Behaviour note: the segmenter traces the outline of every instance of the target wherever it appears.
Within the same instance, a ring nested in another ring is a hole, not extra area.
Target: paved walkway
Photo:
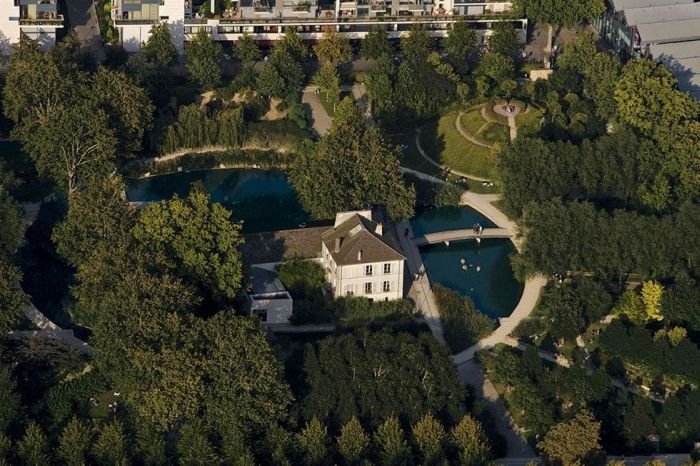
[[[489,181],[488,179],[465,173],[458,171],[437,162],[426,153],[422,147],[420,140],[420,135],[422,131],[422,127],[416,129],[415,140],[416,147],[421,156],[430,163],[435,166],[443,170],[449,170],[450,173],[460,176],[468,178],[479,181]]]
[[[484,228],[479,235],[472,229],[463,229],[443,231],[433,233],[429,233],[413,238],[413,241],[416,246],[422,246],[439,243],[448,243],[451,241],[457,241],[470,239],[493,238],[513,238],[513,230],[505,228]]]
[[[397,227],[397,234],[403,251],[407,258],[408,269],[411,276],[417,275],[418,279],[412,281],[411,287],[408,294],[416,302],[416,307],[423,315],[425,320],[434,336],[441,344],[445,345],[443,330],[440,319],[439,312],[437,307],[423,262],[418,249],[410,239],[414,237],[409,221],[403,221]],[[406,230],[409,234],[405,234]]]
[[[444,180],[435,177],[419,171],[406,167],[400,167],[400,170],[404,173],[413,175],[420,179],[438,184],[447,184],[448,182]]]
[[[473,387],[475,397],[482,399],[484,403],[485,408],[494,420],[497,431],[506,439],[507,445],[507,450],[506,457],[513,458],[534,457],[535,453],[527,442],[523,434],[523,430],[518,426],[510,415],[505,405],[499,396],[493,385],[483,372],[478,364],[474,361],[470,361],[458,367],[458,374],[461,381]]]
[[[328,114],[319,99],[318,93],[316,95],[317,87],[315,86],[308,86],[303,90],[302,97],[302,104],[308,104],[304,108],[308,108],[307,117],[310,122],[314,132],[320,136],[324,135],[330,128],[332,123],[332,119]]]
[[[514,112],[509,112],[505,109],[505,105],[495,105],[493,109],[496,113],[506,118],[507,118],[508,124],[510,131],[510,140],[512,141],[517,138],[517,127],[515,117],[519,111],[516,107]]]
[[[464,129],[461,125],[461,117],[465,112],[460,112],[455,120],[455,127],[460,134],[460,135],[474,144],[483,147],[490,149],[493,149],[493,146],[482,142],[478,140]]]

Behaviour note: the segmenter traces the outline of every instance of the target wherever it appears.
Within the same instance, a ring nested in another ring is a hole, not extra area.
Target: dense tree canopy
[[[222,78],[219,62],[219,58],[222,52],[222,49],[219,43],[214,41],[209,33],[202,29],[197,33],[193,39],[185,42],[186,68],[189,78],[193,82],[202,90],[210,90],[216,88],[221,84]]]
[[[378,129],[366,127],[361,113],[356,103],[347,97],[339,104],[333,124],[329,132],[322,138],[314,152],[301,155],[292,167],[290,177],[303,205],[316,218],[331,218],[337,212],[362,208],[368,205],[379,205],[385,207],[389,216],[396,219],[412,216],[415,194],[414,188],[405,186],[399,169],[397,148],[389,143]]]

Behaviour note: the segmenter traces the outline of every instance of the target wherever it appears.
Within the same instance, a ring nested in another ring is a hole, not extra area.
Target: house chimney
[[[334,252],[339,252],[342,242],[342,237],[337,237],[336,239],[335,237]]]
[[[358,250],[358,254],[357,255],[358,261],[361,261],[362,259],[362,250],[360,250],[362,249]]]
[[[375,229],[375,233],[379,236],[382,236],[383,234],[383,226],[381,222],[379,222],[376,227]]]

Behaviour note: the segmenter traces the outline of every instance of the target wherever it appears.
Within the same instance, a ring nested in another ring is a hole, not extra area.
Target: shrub
[[[434,204],[437,208],[444,207],[448,207],[459,206],[461,201],[461,197],[464,191],[453,183],[447,183],[440,186],[435,195]]]
[[[279,150],[284,150],[293,152],[299,150],[300,146],[302,142],[310,139],[309,133],[291,120],[276,120],[272,121],[262,121],[250,123],[248,125],[244,142],[244,146],[259,148],[273,148]]]
[[[446,342],[451,351],[455,353],[467,348],[492,332],[495,327],[494,321],[477,310],[472,300],[442,286],[434,285],[433,291],[441,318]]]
[[[241,106],[229,107],[215,112],[197,104],[191,104],[180,108],[177,121],[167,128],[160,146],[160,151],[164,154],[174,152],[183,148],[196,148],[215,145],[224,146],[231,149],[240,147],[245,129],[243,115],[243,110]]]
[[[373,302],[366,298],[362,297],[341,297],[335,301],[334,306],[336,316],[341,323],[346,324],[362,324],[374,321],[393,321],[411,317],[414,313],[413,305],[409,301],[403,300],[383,301]]]
[[[86,401],[92,396],[98,395],[110,386],[107,380],[99,371],[92,371],[86,374],[81,375],[69,381],[61,383],[52,387],[46,394],[44,398],[44,405],[53,427],[57,428],[67,422],[72,415],[82,407],[85,406]]]

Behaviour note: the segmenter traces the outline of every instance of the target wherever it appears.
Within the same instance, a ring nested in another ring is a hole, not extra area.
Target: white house
[[[363,296],[376,301],[402,299],[403,295],[404,265],[405,257],[383,237],[382,223],[373,222],[371,210],[337,213],[334,227],[322,234],[322,263],[335,297],[350,295]]]
[[[292,315],[293,305],[293,301],[290,295],[281,282],[276,276],[275,272],[260,267],[252,266],[250,272],[250,279],[252,286],[252,290],[247,296],[247,303],[250,313],[258,316],[264,325],[287,324]]]

